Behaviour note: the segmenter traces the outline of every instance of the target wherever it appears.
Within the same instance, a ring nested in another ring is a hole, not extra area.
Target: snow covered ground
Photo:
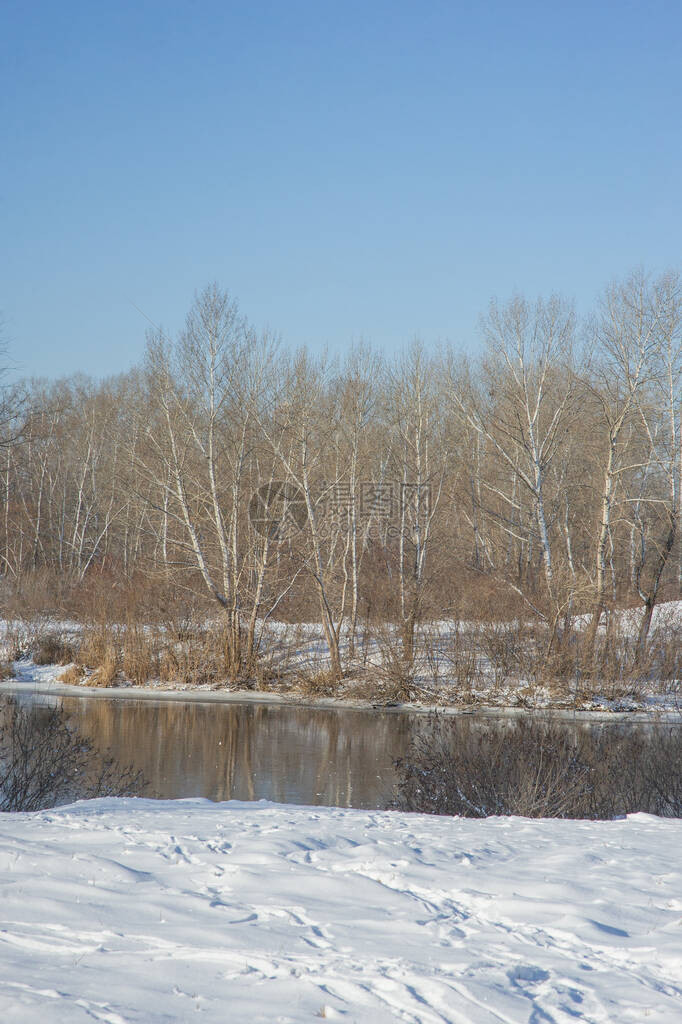
[[[566,1024],[578,1021],[648,1024],[682,1021],[682,821],[637,815],[611,823],[501,819],[473,821],[391,813],[297,807],[260,803],[163,802],[107,799],[31,814],[0,815],[0,1013],[4,1022],[135,1024],[192,1020],[216,1022],[304,1022],[321,1018],[352,1022],[420,1022]]]

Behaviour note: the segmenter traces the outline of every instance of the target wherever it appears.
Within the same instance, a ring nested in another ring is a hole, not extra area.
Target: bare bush
[[[338,681],[334,673],[327,668],[310,670],[300,669],[293,673],[293,682],[297,689],[306,697],[332,697],[338,690]]]
[[[518,815],[528,817],[609,819],[624,814],[640,811],[667,816],[682,816],[682,729],[655,727],[650,735],[610,730],[590,731],[526,719],[490,726],[432,716],[426,729],[418,735],[406,757],[398,761],[399,781],[393,806],[401,810],[479,818],[495,815]]]
[[[377,628],[375,635],[379,661],[372,671],[374,686],[374,698],[384,703],[400,703],[411,700],[417,692],[416,673],[413,646],[413,632],[406,643],[405,635],[399,635],[391,625]]]
[[[8,699],[0,710],[0,812],[33,811],[78,799],[87,799],[105,796],[124,796],[139,795],[145,787],[141,774],[130,768],[124,768],[99,753],[90,742],[69,724],[67,716],[60,707],[25,708]]]
[[[461,624],[456,623],[452,631],[437,644],[437,655],[441,664],[441,671],[445,670],[458,698],[465,702],[471,701],[473,696],[473,687],[480,674],[479,655],[476,648],[475,637],[469,632],[462,629]]]
[[[32,652],[33,662],[38,665],[67,664],[74,660],[75,652],[73,644],[58,632],[48,632],[39,636]]]

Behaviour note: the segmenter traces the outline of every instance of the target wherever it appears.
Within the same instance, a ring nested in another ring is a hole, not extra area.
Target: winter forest
[[[360,344],[334,359],[284,345],[274,334],[255,330],[229,293],[212,284],[197,294],[182,331],[171,337],[161,326],[149,330],[143,363],[111,379],[30,380],[4,389],[0,543],[3,593],[11,618],[69,617],[98,627],[102,662],[103,632],[126,624],[128,659],[142,676],[158,675],[161,652],[150,645],[145,626],[164,623],[178,635],[208,615],[217,625],[220,672],[230,681],[271,678],[283,661],[273,657],[274,640],[311,622],[320,624],[316,684],[330,692],[356,666],[371,635],[402,694],[410,686],[415,658],[428,654],[435,624],[447,620],[479,625],[488,661],[522,673],[524,653],[543,680],[643,673],[654,657],[675,678],[676,643],[669,631],[652,629],[656,604],[681,597],[682,549],[679,541],[682,390],[682,278],[674,271],[655,278],[641,271],[608,287],[589,316],[579,317],[564,298],[492,300],[470,345],[430,347],[415,339],[391,358]],[[475,673],[468,648],[450,651],[449,669],[461,681]],[[637,629],[619,638],[615,609],[641,608]],[[485,623],[508,623],[504,634],[486,635]],[[109,652],[110,675],[127,654]]]

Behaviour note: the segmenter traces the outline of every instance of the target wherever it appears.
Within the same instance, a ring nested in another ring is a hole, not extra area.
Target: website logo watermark
[[[360,480],[354,489],[345,480],[318,484],[311,499],[318,530],[321,536],[328,536],[333,529],[342,530],[354,521],[365,533],[373,527],[387,536],[396,536],[403,524],[412,529],[417,524],[425,522],[432,512],[431,485],[408,482]],[[261,535],[278,542],[304,529],[308,519],[308,507],[303,489],[290,482],[281,480],[273,480],[259,487],[252,495],[249,506],[249,518],[255,530]]]

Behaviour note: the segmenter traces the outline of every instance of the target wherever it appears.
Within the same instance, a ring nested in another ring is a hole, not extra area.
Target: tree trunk
[[[665,541],[658,558],[650,586],[646,594],[643,616],[640,625],[637,643],[636,663],[640,665],[644,656],[648,636],[662,576],[669,557],[673,549],[678,529],[679,515],[677,510],[669,510],[669,526]]]

